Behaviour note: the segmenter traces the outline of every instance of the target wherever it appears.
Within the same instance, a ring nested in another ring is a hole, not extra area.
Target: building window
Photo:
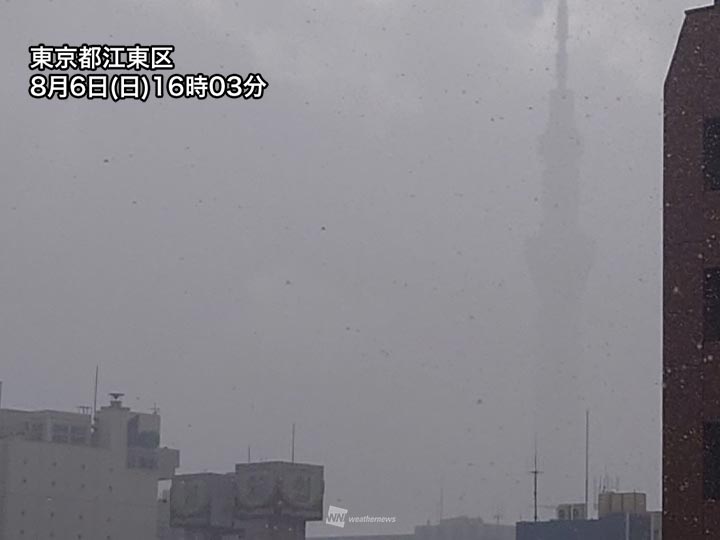
[[[70,436],[70,440],[71,444],[78,444],[82,445],[86,443],[87,437],[87,429],[83,426],[71,426]]]
[[[43,423],[31,423],[30,426],[28,437],[31,440],[36,441],[40,441],[44,439],[44,431],[45,427]]]
[[[704,341],[720,341],[720,268],[710,268],[705,270],[704,291]]]
[[[703,463],[703,491],[705,500],[720,500],[720,422],[704,423],[703,436],[703,448],[704,452]]]
[[[57,443],[69,443],[69,438],[70,426],[66,424],[53,424],[52,429],[52,442]]]
[[[713,118],[705,121],[704,129],[703,150],[703,165],[705,180],[705,185],[707,190],[720,190],[720,118]]]

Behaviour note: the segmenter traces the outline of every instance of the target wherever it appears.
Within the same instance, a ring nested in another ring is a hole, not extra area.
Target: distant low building
[[[485,522],[480,518],[471,518],[464,516],[442,519],[439,523],[416,526],[412,534],[367,535],[363,536],[346,536],[334,537],[330,536],[322,537],[322,540],[515,540],[515,527],[511,525],[490,524]]]
[[[661,540],[661,513],[634,514],[616,514],[593,520],[557,520],[546,522],[521,522],[517,524],[516,540]]]
[[[598,515],[601,518],[615,514],[645,514],[647,511],[646,494],[637,492],[620,492],[609,491],[598,494]]]
[[[171,478],[179,464],[179,451],[160,447],[160,415],[134,412],[122,404],[117,394],[110,405],[97,411],[94,424],[91,414],[48,410],[32,411],[0,409],[0,539],[156,540],[158,532],[158,481]]]
[[[481,518],[471,518],[464,516],[440,520],[439,524],[419,526],[415,527],[415,540],[515,540],[515,527],[510,525],[492,524],[484,522]]]
[[[586,520],[588,517],[587,508],[585,503],[573,503],[571,504],[564,504],[557,507],[556,514],[557,520]]]
[[[235,540],[239,538],[250,540],[305,540],[306,522],[321,520],[323,516],[324,472],[323,466],[291,462],[274,461],[266,462],[237,464],[233,473],[205,473],[178,475],[173,479],[169,500],[169,522],[174,540]]]
[[[380,534],[368,535],[336,536],[326,536],[309,538],[308,540],[415,540],[415,535],[411,533],[405,534]]]
[[[662,512],[648,512],[646,508],[646,494],[637,492],[620,493],[616,492],[604,492],[599,495],[598,502],[599,519],[586,519],[583,515],[586,505],[559,505],[557,513],[558,519],[544,522],[521,522],[516,525],[516,540],[662,540]]]

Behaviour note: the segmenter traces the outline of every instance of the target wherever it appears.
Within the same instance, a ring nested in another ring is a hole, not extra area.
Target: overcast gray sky
[[[90,403],[95,365],[101,364],[101,392],[125,391],[129,406],[148,411],[157,402],[163,415],[163,443],[181,449],[182,471],[226,470],[245,458],[248,443],[257,459],[289,458],[290,425],[297,422],[297,459],[326,465],[326,502],[341,502],[352,514],[397,515],[397,525],[348,525],[348,533],[403,531],[437,517],[440,485],[444,485],[445,515],[503,515],[507,522],[532,516],[531,465],[534,432],[542,442],[544,426],[532,425],[537,403],[532,335],[538,301],[523,249],[540,224],[540,169],[536,143],[547,122],[547,94],[554,84],[554,1],[251,0],[126,0],[122,2],[7,0],[0,2],[0,55],[4,75],[0,89],[0,249],[0,370],[4,407],[69,408]],[[578,126],[585,141],[581,185],[583,229],[596,241],[596,254],[583,299],[581,383],[585,402],[577,413],[578,448],[557,449],[549,438],[539,452],[571,454],[567,471],[546,471],[541,480],[541,505],[583,499],[584,406],[592,410],[592,474],[620,476],[622,488],[648,491],[653,508],[660,500],[661,298],[660,293],[662,85],[684,12],[694,4],[679,0],[604,1],[571,0],[570,85],[576,93]],[[39,43],[175,44],[177,72],[261,72],[271,85],[262,101],[171,101],[131,102],[37,101],[28,97],[28,46]],[[566,478],[563,492],[542,491],[542,482],[560,474]],[[322,524],[309,531],[328,534]]]

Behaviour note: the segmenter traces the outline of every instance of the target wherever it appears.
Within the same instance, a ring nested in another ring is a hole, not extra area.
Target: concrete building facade
[[[598,516],[601,518],[615,514],[643,514],[647,512],[647,494],[639,492],[624,492],[604,491],[598,495]]]
[[[720,70],[720,4],[713,5],[687,11],[665,83],[664,94],[664,247],[663,338],[664,390],[663,405],[663,526],[666,540],[720,539],[720,243]]]
[[[306,540],[306,522],[323,520],[324,470],[322,466],[295,462],[269,461],[263,462],[237,464],[233,473],[205,473],[178,475],[173,479],[170,494],[170,525],[176,538],[187,540],[234,540],[238,538],[257,540]]]
[[[119,399],[114,399],[110,405],[98,411],[94,423],[90,414],[55,411],[27,411],[0,409],[0,540],[52,539],[63,540],[155,540],[158,532],[158,482],[164,479],[170,479],[179,463],[179,451],[160,447],[160,417],[155,414],[137,413],[122,405]]]

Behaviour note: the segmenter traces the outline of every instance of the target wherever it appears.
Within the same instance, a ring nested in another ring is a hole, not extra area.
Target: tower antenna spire
[[[557,70],[556,75],[558,88],[564,91],[567,87],[568,67],[568,56],[567,45],[569,37],[569,12],[567,0],[559,0],[558,8],[557,27],[557,42],[558,48],[556,56],[556,66]]]
[[[582,431],[582,415],[575,414],[585,402],[578,380],[587,359],[582,340],[582,329],[579,324],[584,307],[582,299],[595,256],[596,242],[583,229],[581,224],[582,158],[582,137],[575,122],[575,101],[568,75],[569,0],[557,0],[557,20],[554,33],[557,48],[555,82],[548,95],[548,119],[546,129],[539,139],[539,152],[542,165],[542,181],[539,199],[541,210],[538,232],[527,240],[526,257],[539,299],[536,324],[536,356],[535,425],[556,427],[553,439],[546,443],[554,448],[573,447],[580,442],[578,436]],[[563,469],[562,457],[548,446],[542,466],[553,473],[544,479],[548,493],[569,490],[571,481],[555,472]],[[584,488],[581,479],[577,487]]]

